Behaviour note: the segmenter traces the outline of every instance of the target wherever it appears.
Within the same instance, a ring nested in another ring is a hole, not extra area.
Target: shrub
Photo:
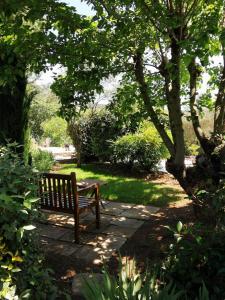
[[[101,110],[93,114],[89,113],[80,117],[78,120],[70,121],[69,128],[70,135],[76,149],[80,151],[81,159],[82,162],[99,161],[103,162],[110,161],[111,157],[111,142],[116,140],[117,138],[125,133],[125,130],[117,118],[110,113],[104,110]]]
[[[225,250],[224,231],[208,230],[200,225],[196,225],[191,228],[185,227],[179,222],[176,230],[172,230],[177,242],[171,245],[169,255],[164,267],[164,277],[167,282],[172,280],[178,289],[184,290],[188,296],[189,299],[195,299],[199,289],[203,281],[209,293],[209,299],[225,299]]]
[[[121,163],[126,165],[130,167],[135,167],[149,171],[150,170],[155,170],[156,166],[160,159],[166,156],[166,151],[161,139],[153,126],[144,124],[139,130],[139,132],[135,134],[128,134],[117,139],[113,144],[113,159],[115,163]]]
[[[38,240],[35,231],[34,221],[37,219],[37,203],[38,199],[35,197],[37,188],[35,183],[37,179],[33,173],[31,167],[25,165],[16,152],[19,147],[15,144],[11,144],[6,148],[0,148],[0,248],[1,252],[0,259],[0,299],[54,299],[56,296],[56,289],[53,285],[49,270],[43,268],[42,262],[43,258],[40,252],[37,244]]]
[[[50,171],[54,164],[54,159],[53,154],[47,151],[41,150],[40,149],[35,151],[34,151],[32,156],[33,160],[33,164],[34,168],[38,170],[40,172],[46,172]]]

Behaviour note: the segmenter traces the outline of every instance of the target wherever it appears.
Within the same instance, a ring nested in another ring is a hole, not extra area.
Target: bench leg
[[[74,216],[75,225],[75,229],[74,233],[75,243],[79,244],[79,240],[80,242],[79,237],[79,214],[78,214]]]
[[[96,204],[95,208],[96,212],[96,228],[99,229],[100,227],[100,209],[99,200]]]

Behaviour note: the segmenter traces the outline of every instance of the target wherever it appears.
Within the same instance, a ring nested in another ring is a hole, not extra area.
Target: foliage
[[[81,162],[100,161],[110,161],[111,157],[111,145],[112,141],[116,140],[118,136],[121,136],[126,130],[116,117],[109,112],[105,110],[101,110],[93,113],[90,112],[81,116],[78,121],[75,117],[74,122],[70,120],[70,126],[71,137],[74,141],[74,145],[77,150],[77,140],[79,139],[80,144],[81,158]],[[76,136],[72,128],[76,128],[74,127],[77,126],[78,135]]]
[[[68,112],[74,105],[84,108],[95,98],[96,94],[102,93],[104,80],[110,76],[120,76],[120,86],[115,97],[119,113],[125,112],[125,117],[132,115],[137,111],[141,115],[135,114],[135,119],[142,115],[146,119],[151,119],[165,144],[170,155],[170,159],[167,164],[167,170],[174,175],[186,192],[193,195],[192,187],[185,171],[185,145],[183,125],[184,121],[184,111],[194,128],[194,133],[205,154],[211,159],[211,155],[217,144],[201,128],[200,116],[205,108],[214,110],[214,124],[210,131],[215,134],[224,132],[225,104],[224,106],[225,68],[224,60],[214,66],[214,57],[222,57],[224,53],[224,0],[199,1],[191,0],[152,1],[130,0],[125,1],[113,0],[98,1],[92,0],[85,1],[93,7],[94,16],[90,18],[89,27],[76,33],[69,46],[65,46],[65,52],[70,50],[72,43],[74,47],[74,56],[70,61],[62,63],[66,69],[66,76],[60,76],[53,86],[54,90],[63,102],[63,108]],[[205,74],[209,75],[206,91],[201,89],[205,83]],[[127,107],[135,110],[127,111]],[[198,183],[198,178],[193,179]]]
[[[84,281],[84,295],[87,300],[97,299],[102,300],[117,300],[115,299],[124,300],[137,300],[135,299],[144,300],[150,299],[157,300],[164,299],[173,300],[180,299],[183,292],[176,292],[174,287],[170,284],[159,291],[159,287],[157,283],[155,274],[151,274],[150,272],[146,272],[146,274],[140,274],[137,269],[136,264],[134,260],[126,260],[124,268],[122,265],[121,259],[119,269],[118,278],[111,276],[105,268],[104,275],[102,283],[100,285],[95,279]]]
[[[117,277],[111,275],[105,268],[103,271],[103,279],[100,285],[95,279],[83,280],[85,298],[88,300],[92,300],[96,299],[103,300],[149,300],[147,299],[156,300],[181,300],[183,299],[190,300],[194,299],[199,300],[209,300],[208,292],[203,282],[200,288],[198,295],[194,298],[187,298],[183,289],[177,289],[175,285],[171,282],[168,284],[164,284],[157,279],[157,272],[155,271],[150,272],[148,269],[145,274],[141,274],[137,269],[136,265],[135,260],[126,260],[123,267],[120,258],[120,263],[118,275]]]
[[[60,117],[53,117],[50,119],[45,121],[41,124],[43,131],[43,138],[50,138],[51,142],[51,146],[63,146],[63,145],[71,142],[67,132],[67,122],[63,119]]]
[[[37,216],[37,199],[35,195],[38,190],[35,183],[37,179],[29,166],[25,166],[15,150],[18,146],[15,144],[11,144],[6,148],[1,148],[0,159],[0,247],[1,251],[0,260],[0,299],[38,299],[53,299],[56,295],[56,290],[53,285],[49,270],[43,268],[42,262],[43,258],[38,247],[37,240],[37,236],[34,231],[35,227],[33,224]]]
[[[217,228],[225,228],[225,184],[224,179],[216,189],[215,187],[210,190],[206,191],[207,190],[199,190],[196,194],[197,200],[198,198],[199,205],[202,209],[201,210],[201,218],[204,222],[209,223],[213,225]]]
[[[199,145],[195,144],[189,144],[185,143],[185,155],[190,156],[198,156],[196,155],[200,154],[200,149]]]
[[[54,160],[53,154],[47,151],[42,150],[38,149],[32,153],[32,164],[34,168],[40,172],[47,172],[51,170],[53,166],[55,161]]]
[[[27,84],[27,77],[28,73],[33,73],[37,74],[50,68],[50,65],[55,65],[65,58],[63,54],[63,49],[60,45],[65,36],[73,35],[76,30],[86,25],[80,20],[80,16],[76,14],[75,9],[55,0],[37,0],[31,1],[25,0],[17,1],[11,1],[5,0],[0,2],[0,61],[1,65],[0,84],[1,108],[0,113],[0,144],[6,144],[6,139],[11,139],[23,145],[25,132],[27,128],[28,116],[31,99],[26,97],[25,93]]]
[[[166,154],[166,150],[160,137],[153,125],[149,124],[146,121],[141,127],[139,131],[135,134],[128,134],[119,138],[114,142],[113,147],[113,156],[114,162],[124,164],[130,167],[138,167],[136,168],[150,171],[155,169],[157,164],[160,159],[164,158]]]
[[[172,280],[178,289],[183,289],[187,294],[190,299],[194,300],[203,281],[209,293],[209,299],[224,299],[225,295],[225,291],[224,287],[225,281],[225,252],[224,231],[215,230],[198,225],[189,228],[180,222],[179,222],[176,229],[171,229],[177,242],[170,246],[170,250],[167,261],[163,269],[165,280],[168,281]]]
[[[41,88],[43,89],[38,88],[37,93],[32,101],[29,113],[29,125],[31,130],[31,134],[34,139],[38,142],[40,142],[42,138],[44,133],[41,124],[46,121],[52,118],[59,110],[60,106],[59,101],[55,95],[47,88]],[[37,89],[37,87],[34,88]]]

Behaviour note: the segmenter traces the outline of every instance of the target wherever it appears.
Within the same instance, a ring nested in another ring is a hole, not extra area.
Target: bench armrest
[[[83,192],[90,191],[99,190],[99,186],[96,182],[95,184],[87,185],[89,186],[79,188],[79,186],[77,186],[77,191],[78,193]]]

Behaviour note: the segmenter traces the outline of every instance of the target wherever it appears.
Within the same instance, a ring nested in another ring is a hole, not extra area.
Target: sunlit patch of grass
[[[131,177],[122,176],[120,170],[111,170],[107,165],[89,164],[84,165],[80,168],[78,168],[73,164],[69,164],[65,165],[62,165],[62,168],[58,172],[65,174],[68,174],[75,171],[78,180],[90,179],[94,179],[104,181],[108,184],[101,187],[101,197],[107,200],[130,203],[149,205],[154,205],[159,207],[163,207],[167,205],[171,202],[174,202],[182,199],[183,195],[181,191],[175,187],[162,184],[159,184]]]

